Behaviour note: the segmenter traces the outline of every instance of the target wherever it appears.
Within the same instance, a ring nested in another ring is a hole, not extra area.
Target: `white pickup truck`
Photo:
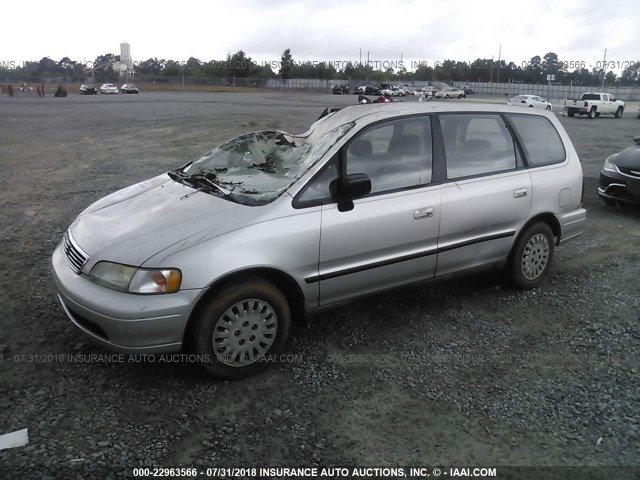
[[[576,115],[586,115],[591,119],[598,117],[602,114],[610,114],[615,116],[615,118],[620,118],[623,114],[625,103],[620,100],[616,100],[614,96],[608,93],[590,92],[584,92],[579,100],[571,99],[564,100],[564,110],[569,117]]]

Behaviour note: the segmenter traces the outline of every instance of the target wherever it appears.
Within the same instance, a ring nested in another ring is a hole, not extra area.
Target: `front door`
[[[322,207],[321,233],[318,277],[311,280],[320,282],[320,303],[324,305],[340,301],[348,298],[434,277],[437,260],[437,243],[441,211],[441,188],[437,185],[430,185],[432,173],[432,143],[430,116],[420,115],[382,122],[369,127],[358,133],[345,147],[341,174],[366,173],[371,180],[372,190],[366,197],[355,200],[353,209],[341,212],[333,202]]]

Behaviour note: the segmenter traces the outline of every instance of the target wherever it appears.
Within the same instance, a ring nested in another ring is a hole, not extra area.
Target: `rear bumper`
[[[555,215],[559,223],[561,231],[561,234],[558,240],[559,244],[578,236],[583,233],[584,226],[586,222],[586,210],[582,208],[571,211]]]
[[[585,107],[584,107],[564,106],[564,110],[568,112],[570,111],[577,114],[587,114],[589,110]]]

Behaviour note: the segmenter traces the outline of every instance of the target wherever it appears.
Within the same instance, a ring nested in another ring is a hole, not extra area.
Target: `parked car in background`
[[[634,144],[621,151],[607,158],[600,173],[598,191],[599,196],[608,204],[613,204],[617,202],[640,204],[640,135],[633,138]]]
[[[408,84],[402,84],[398,86],[403,89],[406,95],[415,95],[415,89],[412,85]]]
[[[436,90],[435,87],[431,86],[424,86],[418,90],[418,92],[425,96],[431,96],[435,95]]]
[[[108,83],[106,83],[102,85],[100,89],[102,94],[118,94],[118,88],[114,84]]]
[[[458,87],[460,90],[464,91],[466,95],[476,94],[475,93],[475,91],[471,88],[465,85]]]
[[[83,95],[97,95],[97,88],[92,84],[82,84],[80,88],[80,94]]]
[[[564,110],[570,118],[576,115],[586,115],[591,119],[598,117],[602,114],[614,115],[616,119],[622,117],[625,105],[623,101],[617,99],[612,95],[607,93],[593,92],[587,92],[582,94],[579,100],[567,99],[564,102]]]
[[[139,91],[138,87],[133,84],[123,84],[120,88],[121,93],[126,94],[137,94],[140,92]]]
[[[550,269],[555,246],[580,234],[587,217],[580,200],[583,186],[582,167],[572,143],[558,119],[547,112],[496,105],[439,103],[426,110],[421,103],[356,105],[325,111],[306,133],[297,136],[275,131],[253,132],[232,139],[190,163],[104,197],[84,210],[70,226],[52,255],[54,280],[62,306],[71,321],[95,342],[122,353],[195,352],[207,372],[222,378],[240,378],[266,368],[286,344],[292,321],[309,312],[388,289],[491,267],[500,267],[513,285],[524,289],[539,286]],[[436,120],[441,128],[430,128]]]
[[[349,86],[340,84],[337,84],[332,87],[332,93],[335,95],[344,95],[349,93]]]
[[[549,111],[553,110],[552,109],[552,104],[543,98],[539,96],[533,95],[518,95],[508,100],[507,105],[511,106],[515,106],[541,109]]]
[[[376,87],[368,85],[366,86],[362,86],[358,87],[354,90],[354,94],[359,95],[374,95],[378,96],[382,94],[381,90],[377,87]]]
[[[385,88],[380,88],[382,86],[379,86],[380,90],[381,94],[385,96],[406,96],[406,91],[402,88],[398,86],[392,86]]]
[[[455,98],[461,99],[462,98],[466,98],[466,95],[464,91],[454,87],[450,87],[436,92],[434,96],[436,98],[442,98],[446,99]]]

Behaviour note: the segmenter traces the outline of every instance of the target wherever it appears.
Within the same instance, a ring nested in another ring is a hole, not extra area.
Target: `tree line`
[[[224,60],[203,61],[192,56],[185,62],[168,59],[151,58],[134,63],[135,75],[142,80],[166,81],[184,76],[192,80],[218,78],[230,79],[307,78],[330,80],[353,80],[374,82],[411,81],[507,82],[546,83],[548,74],[554,74],[554,81],[563,84],[594,86],[602,83],[603,75],[606,84],[625,86],[640,85],[640,61],[596,62],[592,65],[580,60],[561,61],[556,53],[550,52],[542,57],[534,56],[530,60],[518,63],[479,58],[473,61],[462,61],[449,59],[431,64],[427,62],[333,62],[329,61],[307,62],[294,60],[290,49],[285,49],[279,61],[265,62],[255,61],[241,50],[227,56]],[[110,53],[98,56],[91,62],[78,62],[65,57],[58,61],[45,57],[38,61],[29,61],[19,64],[0,62],[0,81],[38,81],[50,79],[79,82],[92,78],[97,82],[117,80],[118,75],[113,69],[112,62],[120,60],[119,56]],[[617,75],[611,68],[622,72]]]

